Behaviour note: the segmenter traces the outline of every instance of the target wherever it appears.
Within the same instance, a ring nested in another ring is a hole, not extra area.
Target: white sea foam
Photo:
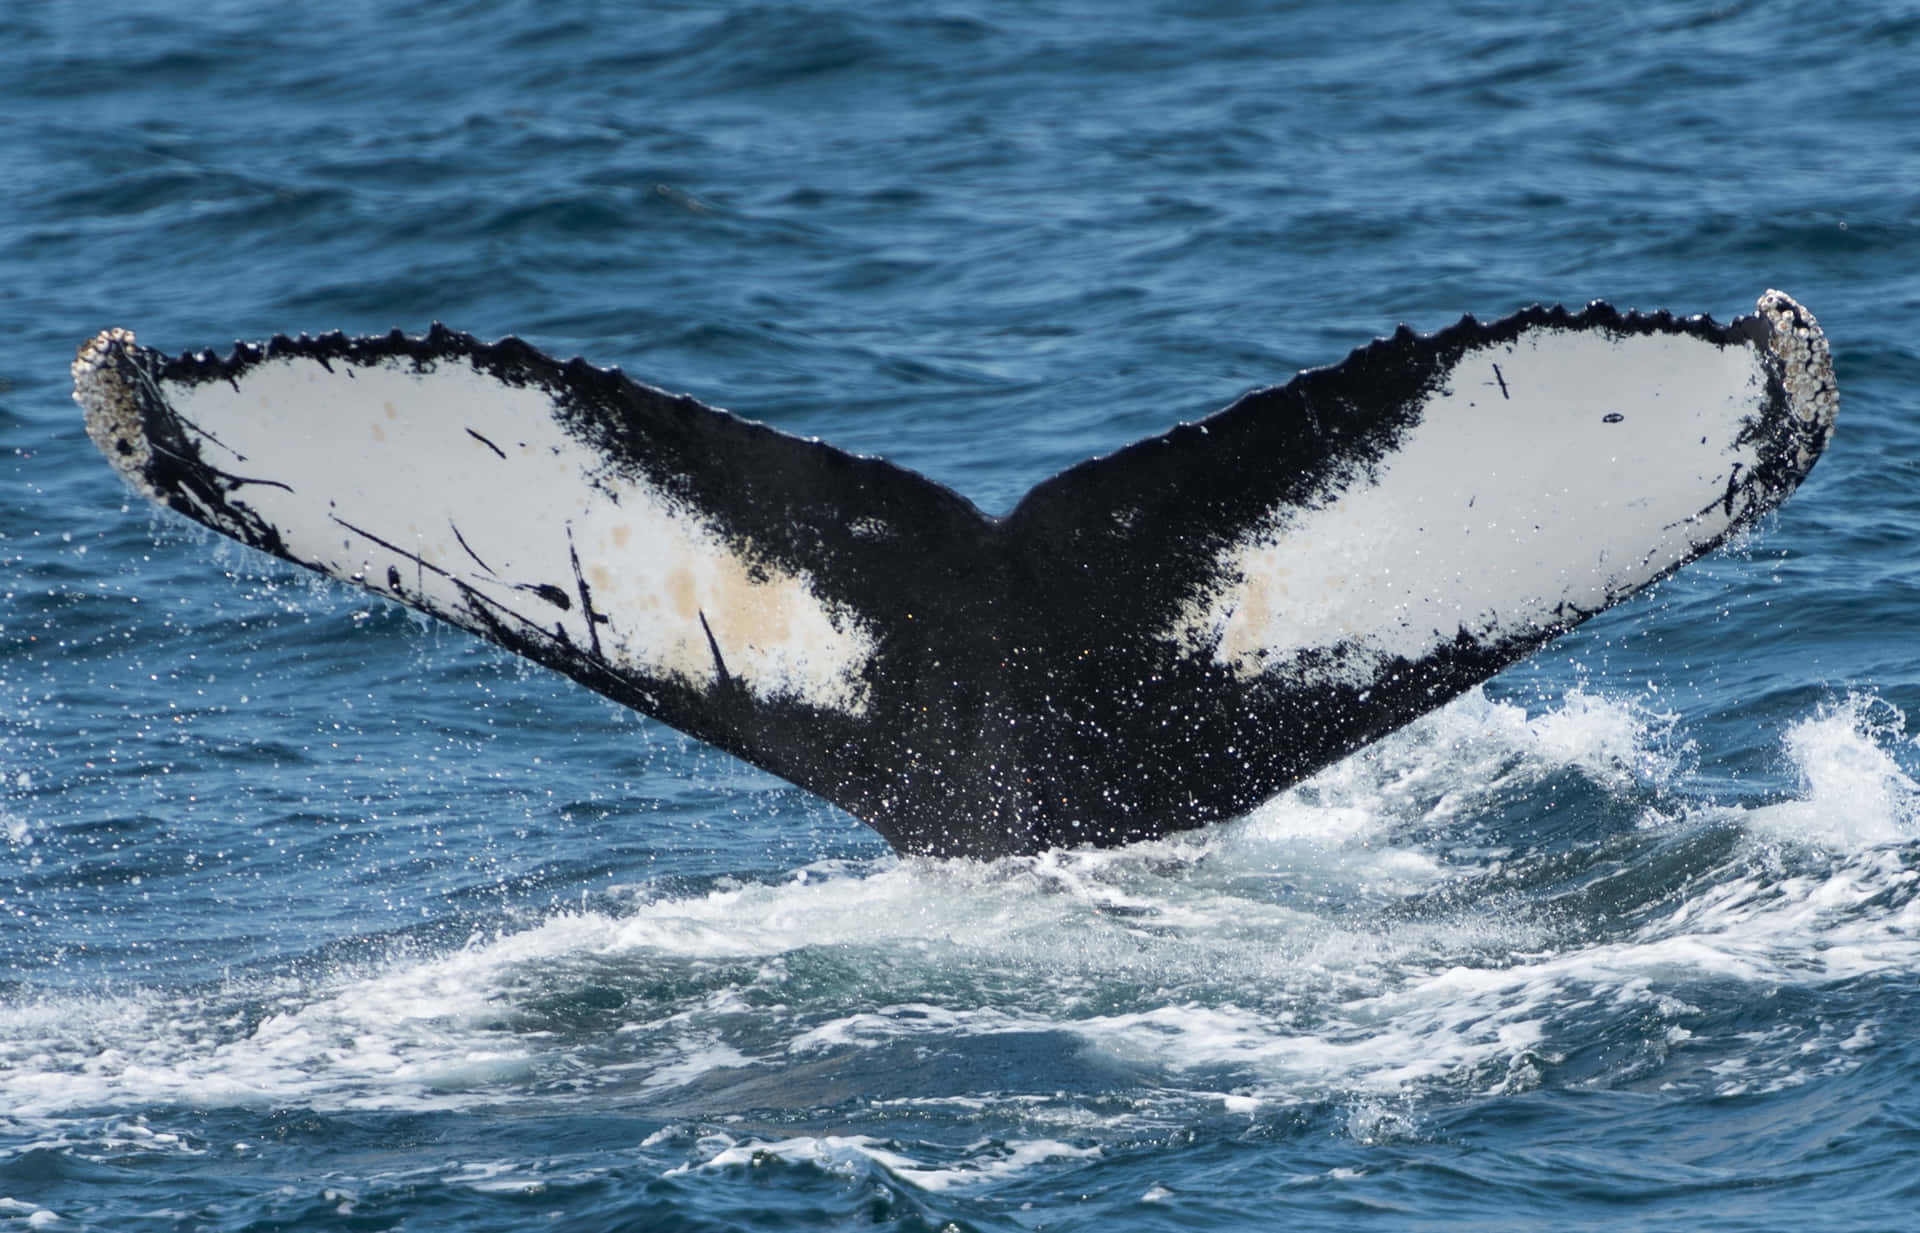
[[[945,1167],[924,1163],[898,1151],[899,1146],[862,1135],[838,1136],[798,1136],[778,1141],[747,1140],[738,1143],[723,1135],[701,1140],[702,1148],[719,1149],[706,1159],[670,1169],[668,1175],[681,1175],[692,1171],[757,1166],[774,1159],[793,1164],[809,1164],[830,1172],[857,1177],[871,1164],[879,1166],[894,1178],[930,1192],[1003,1179],[1047,1161],[1083,1159],[1100,1155],[1101,1148],[1047,1140],[981,1143],[972,1146],[963,1162]]]
[[[442,1108],[525,1099],[588,1099],[610,1087],[645,1102],[677,1099],[718,1078],[758,1077],[755,1104],[849,1099],[896,1067],[894,1049],[979,1056],[977,1085],[872,1094],[867,1103],[965,1124],[1013,1118],[1041,1145],[1209,1112],[1255,1117],[1274,1104],[1345,1101],[1356,1138],[1403,1133],[1424,1100],[1534,1087],[1598,1025],[1632,1023],[1663,1082],[1760,1091],[1854,1066],[1881,1029],[1865,1021],[1788,1025],[1758,1044],[1719,1038],[1698,1004],[1714,990],[1769,990],[1909,972],[1920,962],[1920,893],[1906,847],[1920,808],[1902,716],[1882,702],[1850,698],[1793,724],[1782,746],[1802,785],[1793,799],[1748,808],[1666,801],[1672,820],[1644,826],[1642,797],[1684,778],[1686,756],[1664,717],[1581,693],[1540,715],[1474,694],[1229,827],[1121,851],[1062,853],[1019,861],[820,863],[769,883],[725,882],[704,893],[666,897],[636,886],[613,906],[562,913],[449,950],[342,967],[321,978],[262,978],[188,992],[154,989],[88,996],[49,993],[0,1005],[0,1105],[18,1118],[152,1104]],[[1479,835],[1489,805],[1571,773],[1621,808],[1614,830],[1644,844],[1723,834],[1707,864],[1629,901],[1623,919],[1543,900],[1527,856]],[[928,1189],[1023,1165],[1020,1147],[986,1149],[934,1167],[860,1135],[715,1145],[696,1163],[719,1168],[763,1151],[845,1162],[858,1155]],[[995,1076],[993,1058],[1026,1050],[1103,1073],[1135,1074],[1134,1097],[1090,1105],[1082,1093]],[[605,987],[623,1000],[593,1013],[543,1009]],[[823,1066],[840,1086],[823,1098],[803,1084]]]
[[[51,1209],[10,1197],[0,1197],[0,1219],[10,1223],[17,1221],[24,1227],[32,1229],[57,1229],[80,1226]]]
[[[1899,765],[1894,752],[1903,746],[1911,752],[1914,743],[1904,738],[1905,715],[1886,702],[1855,694],[1792,725],[1785,738],[1787,752],[1799,774],[1802,792],[1798,799],[1754,811],[1753,828],[1781,837],[1841,851],[1911,840],[1920,834],[1920,785]]]

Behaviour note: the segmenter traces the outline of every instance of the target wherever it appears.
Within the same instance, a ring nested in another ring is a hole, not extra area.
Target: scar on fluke
[[[467,434],[491,450],[502,460],[506,460],[508,456],[499,446],[482,434],[470,427],[466,429]]]
[[[598,626],[606,623],[606,618],[595,609],[589,584],[582,568],[577,549],[574,543],[572,529],[570,524],[567,529],[569,556],[582,612],[585,618],[591,649],[596,656],[601,654]]]
[[[449,522],[449,528],[453,533],[460,546],[474,562],[490,575],[498,576],[495,570],[485,562],[467,541],[456,523]]]
[[[1772,290],[1739,319],[1534,306],[1490,322],[1469,317],[1424,336],[1406,327],[1203,419],[1067,468],[996,517],[913,471],[797,438],[578,360],[556,361],[515,338],[488,343],[438,325],[423,336],[292,338],[171,358],[111,329],[81,347],[72,370],[90,438],[140,492],[247,544],[417,606],[839,804],[905,853],[987,856],[1148,839],[1230,818],[1434,708],[1719,545],[1787,498],[1827,446],[1838,407],[1829,351],[1812,314]],[[389,424],[383,440],[342,429],[358,415]],[[207,453],[245,460],[245,480],[208,463]],[[464,434],[497,456],[479,467]],[[573,586],[549,581],[564,558]]]
[[[339,526],[412,563],[419,568],[444,577],[453,578],[452,574],[447,570],[428,561],[423,557],[369,531],[335,515],[330,515],[331,520]],[[309,561],[294,559],[294,563],[314,568]]]
[[[565,612],[572,609],[572,597],[561,587],[548,583],[530,584],[529,583],[516,584],[516,589],[530,592]]]
[[[704,633],[713,658],[719,688],[723,690],[731,690],[732,682],[719,646],[704,612],[702,609],[698,614],[699,622]]]

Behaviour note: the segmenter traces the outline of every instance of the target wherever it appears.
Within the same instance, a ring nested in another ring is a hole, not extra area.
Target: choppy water
[[[1920,348],[1920,16],[1906,5],[1374,6],[817,5],[797,8],[483,2],[285,6],[43,2],[0,11],[0,511],[0,1222],[47,1229],[1141,1228],[1903,1228],[1920,1205],[1920,1045],[1920,642]],[[1049,472],[1341,354],[1373,334],[1558,299],[1736,314],[1776,285],[1813,307],[1834,341],[1844,407],[1832,454],[1762,533],[1599,620],[1486,688],[1236,823],[1153,846],[996,863],[901,862],[849,817],[493,650],[150,514],[95,457],[66,393],[73,346],[110,323],[176,351],[286,330],[513,332],[801,432],[898,459],[1000,509]]]

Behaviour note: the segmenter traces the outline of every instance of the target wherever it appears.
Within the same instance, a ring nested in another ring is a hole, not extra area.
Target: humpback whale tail
[[[1230,817],[1436,706],[1715,546],[1787,497],[1827,444],[1838,400],[1820,327],[1791,297],[1771,291],[1739,320],[1534,307],[1489,324],[1467,318],[1430,336],[1401,331],[1217,413],[1054,475],[999,519],[913,472],[779,432],[575,359],[561,364],[514,337],[489,344],[436,325],[426,336],[284,338],[170,359],[111,329],[81,347],[73,375],[91,438],[144,495],[245,543],[450,621],[807,788],[866,820],[900,851],[981,856],[1137,840]]]

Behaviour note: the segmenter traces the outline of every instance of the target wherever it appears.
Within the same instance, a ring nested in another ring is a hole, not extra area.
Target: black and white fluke
[[[1713,547],[1790,495],[1828,443],[1837,403],[1827,346],[1812,315],[1772,290],[1738,321],[1534,307],[1490,324],[1468,318],[1431,336],[1401,331],[1217,413],[1046,479],[999,519],[918,474],[753,423],[577,360],[560,363],[512,337],[490,344],[437,326],[425,336],[304,337],[170,359],[111,329],[81,347],[73,374],[90,436],[146,496],[243,542],[455,623],[813,791],[867,821],[902,852],[982,856],[1132,841],[1229,818],[1424,713]]]

